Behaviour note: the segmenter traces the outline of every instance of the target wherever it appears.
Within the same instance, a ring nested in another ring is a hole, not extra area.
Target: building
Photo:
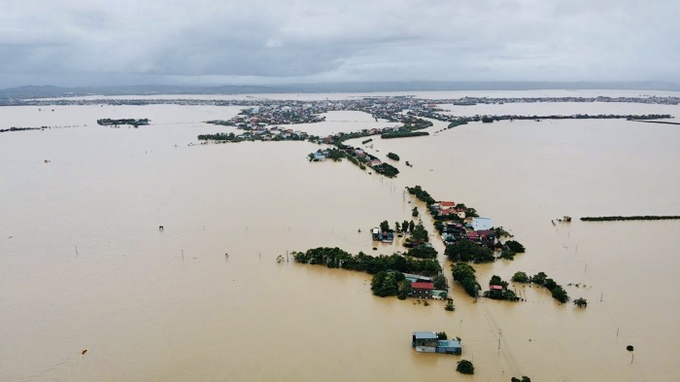
[[[448,340],[440,340],[436,332],[425,331],[412,332],[412,347],[418,352],[432,353],[449,354],[455,354],[460,355],[462,352],[462,345],[460,339]]]
[[[472,224],[471,222],[472,227],[475,231],[486,230],[493,228],[493,222],[491,218],[473,217],[472,220]]]
[[[452,354],[459,355],[462,353],[462,346],[460,340],[439,340],[436,349],[436,353]]]
[[[435,353],[437,346],[439,342],[437,334],[434,332],[418,331],[420,332],[413,332],[412,337],[412,347],[418,352]]]
[[[411,284],[412,289],[411,296],[417,298],[424,298],[429,299],[433,297],[434,284],[430,282],[415,282]]]
[[[402,273],[405,277],[405,279],[412,283],[417,282],[426,283],[430,282],[431,283],[433,281],[431,277],[424,276],[420,275],[407,273]]]

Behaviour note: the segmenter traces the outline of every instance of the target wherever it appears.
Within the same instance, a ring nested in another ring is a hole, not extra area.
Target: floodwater
[[[0,107],[0,126],[76,126],[70,128],[0,134],[0,381],[270,381],[464,379],[455,372],[456,356],[417,354],[410,348],[410,333],[415,330],[441,330],[463,339],[463,357],[475,363],[474,381],[505,381],[523,375],[542,381],[675,381],[680,372],[675,355],[680,351],[680,303],[674,276],[680,265],[675,243],[680,235],[679,221],[550,224],[560,216],[680,214],[680,130],[675,126],[616,121],[524,121],[472,124],[437,133],[447,124],[436,122],[429,137],[372,141],[370,151],[382,156],[391,150],[414,165],[396,164],[403,173],[391,180],[365,172],[346,162],[309,163],[305,156],[319,147],[306,142],[266,142],[191,146],[198,134],[231,130],[201,122],[236,115],[238,107],[154,105],[146,106]],[[495,273],[508,280],[515,271],[544,272],[564,286],[572,298],[585,297],[590,302],[586,309],[556,304],[545,289],[515,286],[528,302],[512,303],[471,299],[454,287],[455,312],[445,312],[442,301],[428,305],[371,296],[368,274],[274,261],[278,255],[319,246],[337,246],[352,252],[389,253],[402,248],[383,244],[374,252],[367,231],[381,222],[409,219],[414,202],[402,189],[419,183],[436,198],[466,203],[512,232],[528,249],[514,259],[476,267],[482,286]],[[369,116],[339,112],[319,127],[327,132],[353,130],[358,121],[376,123]],[[96,118],[151,118],[151,126],[113,129],[96,126]],[[631,113],[669,113],[680,117],[680,106],[628,105]],[[540,104],[490,106],[534,115],[546,107]],[[620,112],[617,105],[588,105],[603,113]],[[579,113],[565,104],[562,113]]]

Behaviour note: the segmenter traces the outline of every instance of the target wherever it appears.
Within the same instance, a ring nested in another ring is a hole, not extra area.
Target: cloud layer
[[[444,80],[449,81],[630,81],[652,80],[680,82],[680,6],[673,0],[630,1],[580,0],[375,0],[316,1],[312,0],[188,1],[7,0],[0,11],[0,88],[27,84],[90,85],[167,83],[208,84],[234,83],[275,84],[297,82]]]

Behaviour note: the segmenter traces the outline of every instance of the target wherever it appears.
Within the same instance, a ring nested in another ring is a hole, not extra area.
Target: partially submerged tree
[[[587,301],[586,299],[581,297],[581,298],[576,299],[573,301],[575,305],[581,308],[587,307]]]
[[[462,361],[458,361],[456,370],[461,373],[470,375],[474,374],[474,368],[473,363],[467,360],[460,360]]]

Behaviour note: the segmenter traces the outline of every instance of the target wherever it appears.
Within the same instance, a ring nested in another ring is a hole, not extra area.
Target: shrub
[[[530,280],[528,276],[525,272],[518,271],[512,276],[511,280],[514,282],[524,283],[528,283]]]
[[[457,367],[456,370],[461,373],[470,375],[474,374],[474,368],[473,363],[467,360],[462,360],[457,363]]]

